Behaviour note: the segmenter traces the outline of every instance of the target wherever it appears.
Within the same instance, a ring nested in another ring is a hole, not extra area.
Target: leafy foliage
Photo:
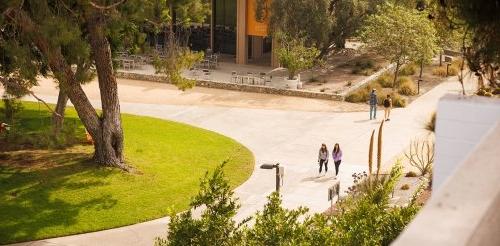
[[[170,82],[175,85],[180,89],[184,91],[186,89],[192,88],[195,84],[196,81],[191,79],[185,78],[182,74],[183,70],[191,68],[195,65],[194,64],[202,60],[205,55],[201,52],[195,52],[186,47],[182,47],[176,44],[174,44],[169,46],[166,57],[164,58],[155,57],[154,63],[155,73],[159,73],[166,74]]]
[[[344,245],[389,245],[399,234],[415,215],[419,208],[413,198],[407,206],[391,208],[389,204],[390,196],[402,174],[402,168],[401,164],[396,164],[392,169],[389,175],[379,179],[366,179],[366,174],[360,177],[358,186],[365,185],[366,189],[358,189],[346,199],[337,204],[337,212],[331,215],[319,214],[307,215],[307,208],[301,208],[290,210],[282,207],[280,197],[278,193],[271,194],[263,210],[254,215],[254,225],[236,226],[232,218],[238,207],[231,198],[232,194],[227,188],[227,181],[223,178],[222,165],[215,170],[212,176],[206,176],[202,183],[200,192],[193,200],[192,205],[197,207],[201,205],[206,207],[200,219],[194,219],[191,210],[178,215],[173,215],[167,239],[157,239],[156,245],[225,245]]]
[[[327,46],[327,36],[331,27],[331,20],[328,11],[329,0],[281,0],[279,1],[272,1],[270,8],[271,15],[269,24],[271,35],[279,38],[280,34],[278,33],[285,33],[295,39],[303,40],[307,46],[314,46],[319,48]]]
[[[315,64],[316,58],[319,54],[319,51],[314,47],[306,47],[304,43],[304,39],[299,39],[293,38],[287,34],[279,33],[277,36],[279,40],[280,46],[276,51],[276,54],[281,65],[288,69],[288,78],[291,80],[295,78],[295,77],[301,70],[310,68]]]
[[[500,85],[497,74],[500,67],[500,23],[498,20],[498,14],[500,11],[500,6],[497,1],[483,0],[470,1],[466,0],[443,0],[435,3],[439,7],[436,15],[446,26],[448,30],[464,29],[466,30],[461,43],[469,68],[479,76],[487,78],[491,86],[497,89]]]
[[[300,218],[305,215],[308,209],[304,208],[300,208],[293,210],[289,210],[282,207],[279,193],[273,192],[268,198],[268,202],[264,207],[263,211],[259,212],[255,215],[255,224],[250,228],[247,227],[245,233],[245,243],[248,245],[296,245],[306,240],[305,236],[307,231],[307,223],[301,223]]]
[[[201,182],[199,192],[191,201],[190,206],[194,208],[203,208],[201,218],[197,219],[193,218],[193,213],[190,211],[171,216],[171,221],[169,225],[169,233],[167,239],[158,239],[155,244],[159,246],[176,245],[234,245],[241,241],[241,233],[237,231],[238,227],[233,219],[239,206],[235,198],[226,179],[223,170],[226,160],[215,169],[211,175],[207,172]]]
[[[421,13],[414,9],[410,9],[400,6],[387,3],[381,6],[376,14],[372,15],[366,20],[366,24],[361,31],[361,37],[368,47],[374,50],[379,54],[384,56],[391,62],[396,64],[396,69],[394,80],[396,82],[400,66],[412,61],[428,61],[433,57],[437,49],[436,42],[436,32],[433,25],[425,14]]]

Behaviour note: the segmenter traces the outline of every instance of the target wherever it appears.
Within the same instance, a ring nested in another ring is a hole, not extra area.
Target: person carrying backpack
[[[389,121],[390,119],[390,113],[392,106],[392,100],[390,95],[388,94],[386,98],[385,98],[383,102],[384,110],[384,117],[385,121]]]

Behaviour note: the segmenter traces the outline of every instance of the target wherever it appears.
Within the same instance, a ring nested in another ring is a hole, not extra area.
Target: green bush
[[[400,94],[396,93],[392,93],[391,96],[394,108],[395,107],[406,107],[407,101],[406,103],[406,99],[401,96]]]
[[[371,179],[369,189],[362,192],[352,193],[346,198],[336,204],[336,211],[329,216],[322,213],[311,215],[307,214],[308,208],[287,209],[283,208],[281,198],[278,193],[272,193],[262,210],[253,215],[253,224],[244,219],[241,225],[237,225],[234,217],[239,206],[222,172],[222,167],[218,167],[212,176],[206,175],[201,185],[199,194],[192,199],[191,206],[195,208],[205,206],[201,216],[194,217],[190,209],[180,214],[172,214],[167,238],[156,238],[155,246],[188,245],[304,245],[388,245],[398,236],[417,213],[420,207],[416,202],[416,195],[406,205],[391,207],[390,198],[402,173],[402,167],[398,162],[384,179]]]
[[[400,69],[399,74],[399,75],[404,76],[414,75],[415,74],[417,70],[417,66],[414,64],[407,64]]]
[[[380,85],[384,88],[392,88],[393,82],[393,75],[392,75],[389,73],[385,73],[381,75],[374,81]]]
[[[401,186],[401,190],[409,190],[410,188],[411,187],[407,184],[405,184]]]
[[[400,94],[408,96],[412,96],[417,94],[417,89],[415,84],[411,78],[407,77],[401,77],[401,78],[397,80],[399,81],[398,86],[399,86],[398,91]]]
[[[434,69],[433,68],[432,74],[436,76],[442,77],[446,77],[446,67],[441,66],[439,67],[438,67]]]
[[[21,102],[15,97],[8,95],[4,94],[2,97],[3,105],[4,103],[4,108],[0,108],[1,112],[4,116],[7,122],[10,124],[14,123],[14,121],[18,113],[19,113],[23,110],[23,106]]]

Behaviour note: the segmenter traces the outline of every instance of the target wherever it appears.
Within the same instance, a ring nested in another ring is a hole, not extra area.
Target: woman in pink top
[[[335,175],[337,176],[339,171],[339,167],[341,163],[342,156],[342,152],[340,148],[338,143],[336,143],[332,152],[332,156],[334,161],[335,167]]]

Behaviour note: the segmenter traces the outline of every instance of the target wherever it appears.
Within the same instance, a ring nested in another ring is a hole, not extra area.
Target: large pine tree
[[[116,23],[123,20],[139,3],[132,1],[86,1],[66,0],[62,1],[36,0],[14,1],[0,2],[0,53],[0,77],[4,85],[8,83],[16,83],[26,88],[36,85],[36,79],[39,74],[49,74],[55,78],[59,85],[62,94],[67,96],[74,106],[83,124],[93,139],[95,150],[94,159],[99,164],[127,169],[123,156],[123,134],[120,115],[120,107],[116,80],[114,75],[110,42],[109,27],[120,28]],[[98,114],[91,104],[80,84],[82,71],[71,69],[82,65],[88,71],[91,66],[82,64],[90,64],[94,66],[97,72],[102,104],[102,113]]]

